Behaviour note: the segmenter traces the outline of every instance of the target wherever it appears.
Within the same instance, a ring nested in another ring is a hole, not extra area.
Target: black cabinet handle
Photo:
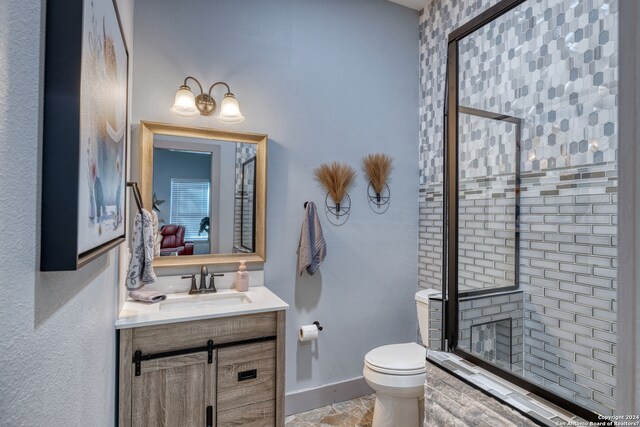
[[[211,406],[207,406],[206,411],[206,427],[213,427],[213,407]]]
[[[244,371],[238,373],[238,381],[243,381],[257,378],[257,369],[253,369],[251,370]]]

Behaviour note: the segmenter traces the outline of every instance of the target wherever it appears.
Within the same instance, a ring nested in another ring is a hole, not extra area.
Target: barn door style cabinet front
[[[284,425],[284,333],[285,311],[272,312],[118,330],[119,350],[119,426],[124,427],[229,427],[233,426],[268,427]]]

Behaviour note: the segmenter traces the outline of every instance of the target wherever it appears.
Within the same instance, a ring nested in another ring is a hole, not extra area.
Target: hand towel
[[[137,301],[151,303],[155,303],[163,301],[166,299],[166,295],[162,293],[156,291],[141,289],[129,292],[129,297]]]
[[[301,231],[301,234],[298,249],[298,272],[301,277],[305,269],[309,275],[313,275],[318,270],[320,265],[324,260],[326,256],[326,244],[315,204],[312,202],[308,202],[305,211],[305,216]]]
[[[155,282],[156,276],[153,268],[154,246],[154,240],[151,215],[146,209],[141,209],[136,215],[133,230],[133,241],[132,254],[127,274],[126,285],[127,289],[132,290],[138,289],[147,284]]]
[[[153,209],[150,211],[151,217],[152,226],[153,234],[154,248],[153,253],[154,257],[160,257],[160,249],[162,238],[159,231],[159,221],[157,213]]]

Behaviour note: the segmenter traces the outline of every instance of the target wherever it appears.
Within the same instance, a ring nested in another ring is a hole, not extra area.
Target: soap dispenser
[[[244,292],[248,291],[249,287],[249,274],[246,270],[245,260],[241,260],[238,272],[236,274],[236,281],[235,283],[237,291]]]

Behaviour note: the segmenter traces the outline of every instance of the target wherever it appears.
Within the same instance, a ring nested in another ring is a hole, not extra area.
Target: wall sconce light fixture
[[[183,84],[176,93],[174,104],[170,111],[174,116],[182,118],[194,118],[201,115],[210,116],[216,112],[217,104],[211,94],[214,87],[218,85],[224,85],[227,91],[224,96],[220,104],[220,112],[216,118],[223,123],[234,124],[243,122],[245,118],[241,113],[239,108],[239,104],[237,100],[226,83],[221,81],[215,83],[209,88],[208,93],[204,93],[203,88],[199,81],[193,77],[189,76],[185,78]],[[191,79],[196,83],[200,90],[200,94],[195,96],[186,82]]]

